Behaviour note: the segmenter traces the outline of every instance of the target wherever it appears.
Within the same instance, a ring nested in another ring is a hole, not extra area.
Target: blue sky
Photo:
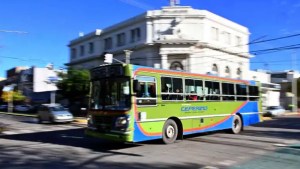
[[[67,46],[70,40],[78,37],[79,32],[89,33],[97,29],[102,29],[111,25],[142,13],[148,10],[158,9],[169,4],[169,0],[0,0],[0,77],[6,77],[6,70],[18,66],[33,66],[43,67],[48,63],[53,63],[56,68],[63,67],[69,60],[69,52]],[[190,6],[197,9],[205,9],[249,28],[250,34],[250,42],[254,42],[258,40],[266,40],[300,34],[300,0],[181,0],[181,5]],[[267,69],[275,71],[286,70],[292,68],[292,55],[296,60],[296,69],[299,70],[300,66],[298,58],[300,57],[300,49],[294,49],[264,54],[260,54],[251,59],[251,69]],[[295,45],[300,43],[300,36],[294,36],[294,37],[275,40],[250,45],[250,50],[253,51],[291,45]],[[5,32],[5,30],[12,31],[21,31],[19,32]]]

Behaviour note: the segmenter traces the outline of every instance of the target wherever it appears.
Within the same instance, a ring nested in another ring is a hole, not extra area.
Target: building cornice
[[[234,55],[249,59],[250,58],[255,57],[248,52],[237,52],[233,50],[231,50],[225,47],[223,48],[216,47],[215,45],[209,44],[207,43],[201,42],[196,45],[197,48],[207,48],[218,51],[226,53],[232,55]]]
[[[71,45],[75,45],[82,42],[89,40],[101,35],[102,34],[102,30],[98,29],[96,29],[96,30],[90,33],[75,39],[70,41],[70,43],[66,46],[70,47]]]

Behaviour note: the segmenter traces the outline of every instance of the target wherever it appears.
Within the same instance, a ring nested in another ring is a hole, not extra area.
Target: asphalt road
[[[236,169],[247,168],[251,169],[256,168],[288,169],[299,168],[300,164],[300,116],[276,118],[250,127],[246,127],[244,132],[238,135],[234,135],[221,132],[207,133],[185,137],[183,141],[179,141],[175,144],[165,145],[159,140],[139,143],[137,144],[124,144],[109,142],[100,139],[86,138],[83,133],[84,129],[82,125],[74,124],[37,124],[34,118],[0,115],[0,122],[7,124],[10,129],[0,136],[0,169],[13,168],[21,169],[26,168],[47,168],[51,169],[80,168],[132,168],[137,169],[144,168],[201,168],[205,169],[226,168],[232,168]]]

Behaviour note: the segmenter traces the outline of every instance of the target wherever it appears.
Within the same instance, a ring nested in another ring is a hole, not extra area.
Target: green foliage
[[[88,70],[82,69],[69,69],[67,73],[68,74],[63,74],[63,73],[59,75],[62,79],[57,85],[60,90],[59,92],[63,97],[67,98],[71,102],[79,100],[80,101],[87,97],[89,93],[90,84],[89,79],[90,81],[90,75]]]
[[[11,91],[3,92],[1,98],[2,98],[4,102],[19,101],[24,101],[26,98],[21,92],[17,90],[18,91]]]
[[[299,98],[300,94],[300,78],[298,78],[297,81],[297,95]],[[287,91],[285,92],[292,92],[292,83],[287,83],[289,84],[285,84],[287,85],[286,89]],[[284,85],[280,86],[283,87],[283,86]]]

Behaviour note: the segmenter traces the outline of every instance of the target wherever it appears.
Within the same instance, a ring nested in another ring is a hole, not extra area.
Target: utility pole
[[[292,54],[292,63],[293,71],[292,86],[292,91],[293,95],[292,104],[293,105],[292,110],[294,112],[298,112],[298,103],[297,99],[298,101],[297,88],[297,83],[298,79],[299,78],[295,77],[297,65],[296,59],[297,59],[296,55],[296,51],[295,50]]]

